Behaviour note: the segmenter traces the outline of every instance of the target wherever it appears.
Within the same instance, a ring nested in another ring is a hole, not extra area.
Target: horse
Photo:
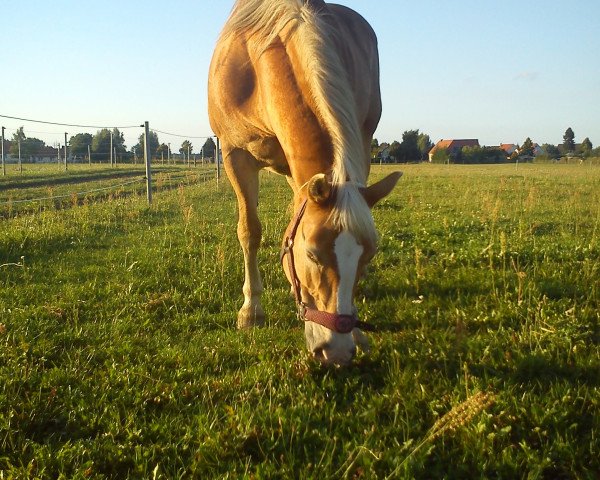
[[[381,116],[377,36],[365,19],[351,9],[319,0],[237,0],[216,43],[209,70],[208,108],[211,127],[220,140],[224,167],[236,195],[238,206],[237,234],[243,253],[245,270],[243,288],[244,302],[236,317],[239,329],[263,325],[265,316],[260,299],[263,288],[257,260],[262,233],[258,215],[259,171],[265,169],[285,176],[293,192],[293,214],[283,240],[282,255],[283,269],[291,285],[300,318],[304,320],[306,345],[315,358],[325,364],[349,365],[358,347],[368,351],[368,340],[362,331],[367,325],[358,320],[354,300],[356,285],[377,248],[377,236],[371,208],[394,188],[402,173],[394,172],[375,184],[367,186],[372,138]]]

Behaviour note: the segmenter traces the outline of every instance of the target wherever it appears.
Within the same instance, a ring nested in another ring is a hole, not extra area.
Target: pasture
[[[199,182],[173,177],[173,187],[158,192],[150,209],[142,191],[60,203],[0,205],[0,478],[467,478],[594,479],[600,474],[600,167],[587,165],[407,166],[396,190],[373,210],[380,235],[380,249],[358,291],[359,316],[380,328],[371,337],[372,353],[360,354],[351,368],[323,368],[309,357],[289,287],[279,261],[279,245],[289,217],[291,194],[284,179],[263,173],[260,210],[264,238],[260,254],[267,328],[235,331],[243,278],[242,255],[235,235],[236,201],[227,180]],[[0,202],[44,195],[47,187],[15,188],[16,177],[0,179]],[[370,179],[380,178],[393,167],[374,166]]]

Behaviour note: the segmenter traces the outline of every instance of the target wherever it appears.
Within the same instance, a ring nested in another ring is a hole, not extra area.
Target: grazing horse
[[[237,0],[217,43],[210,67],[208,87],[210,123],[213,130],[221,140],[224,166],[237,197],[239,214],[237,233],[244,254],[245,278],[243,288],[244,302],[238,314],[238,329],[262,324],[265,320],[260,297],[263,288],[257,262],[257,253],[261,240],[261,225],[257,214],[259,171],[264,168],[285,175],[294,193],[294,214],[285,234],[282,252],[283,268],[291,284],[301,319],[305,321],[305,334],[308,350],[323,363],[341,365],[350,363],[358,346],[368,347],[353,301],[356,284],[366,265],[375,254],[377,239],[371,208],[394,188],[402,173],[396,172],[367,188],[372,137],[381,115],[377,42],[374,32],[362,17],[348,8],[315,0]]]

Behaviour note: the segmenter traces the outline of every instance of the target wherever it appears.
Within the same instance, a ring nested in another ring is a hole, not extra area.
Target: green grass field
[[[372,354],[360,354],[353,368],[321,368],[305,351],[303,334],[279,260],[280,239],[288,220],[289,189],[283,178],[263,174],[261,204],[264,237],[261,255],[267,328],[236,332],[235,315],[241,303],[242,257],[235,234],[236,204],[229,183],[177,181],[171,188],[157,191],[152,208],[148,208],[143,190],[56,205],[5,204],[0,206],[0,478],[231,478],[366,478],[458,478],[597,479],[600,475],[600,167],[584,165],[454,166],[408,165],[396,191],[374,209],[381,248],[358,292],[359,315],[381,329],[371,336]],[[48,187],[14,188],[16,176],[0,180],[0,203],[42,195]],[[372,180],[393,168],[375,166]]]
[[[112,168],[106,164],[90,164],[70,164],[66,173],[63,165],[49,164],[25,164],[22,174],[16,165],[7,165],[7,175],[0,176],[0,217],[8,218],[25,213],[35,213],[49,209],[54,210],[82,204],[132,195],[141,195],[146,193],[146,174],[144,165],[121,164]],[[207,181],[215,177],[215,166],[208,164],[204,165],[197,162],[196,166],[158,164],[153,166],[153,191],[169,190],[181,185],[188,185]]]

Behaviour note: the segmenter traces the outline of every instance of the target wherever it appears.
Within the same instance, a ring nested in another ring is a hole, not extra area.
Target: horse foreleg
[[[238,204],[238,217],[237,234],[243,252],[245,276],[243,288],[244,302],[238,313],[237,324],[239,329],[262,325],[264,321],[264,313],[261,305],[260,298],[263,288],[260,273],[258,268],[257,253],[261,243],[262,229],[258,216],[257,208],[258,202],[258,175],[259,169],[255,159],[247,152],[235,149],[224,156],[224,164],[226,172],[236,193]]]

